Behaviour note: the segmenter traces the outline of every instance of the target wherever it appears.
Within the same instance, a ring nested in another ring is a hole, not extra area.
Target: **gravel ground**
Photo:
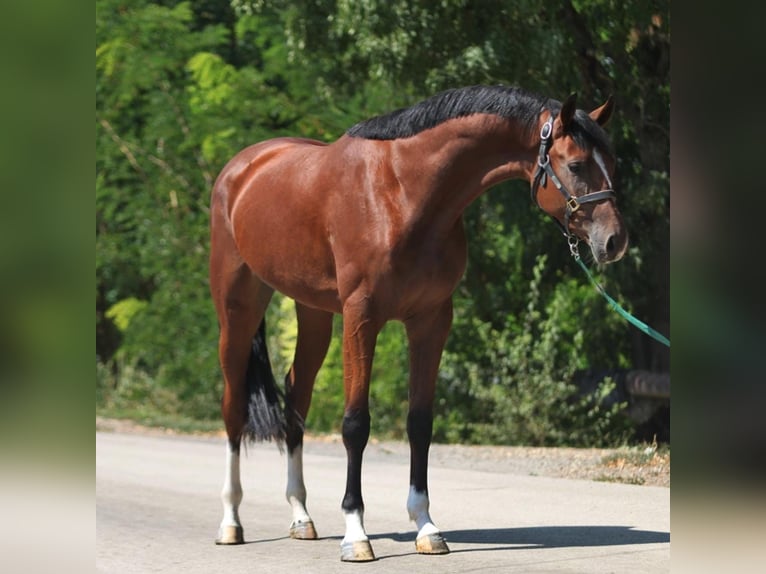
[[[464,468],[468,466],[477,470],[513,474],[615,482],[670,487],[670,451],[648,447],[637,447],[614,449],[595,449],[538,447],[482,446],[432,444],[430,454],[430,465],[451,468]],[[364,456],[405,463],[409,460],[409,448],[406,443],[397,441],[384,441],[371,438]],[[127,420],[107,419],[96,416],[96,430],[101,431],[163,435],[181,434],[169,429],[146,427]],[[317,454],[344,455],[341,435],[307,435],[304,440],[304,451]],[[224,433],[196,433],[195,436],[223,438]]]

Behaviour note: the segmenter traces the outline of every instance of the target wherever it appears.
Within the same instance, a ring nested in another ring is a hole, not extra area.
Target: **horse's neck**
[[[487,189],[507,179],[530,179],[535,166],[537,142],[531,141],[524,130],[514,122],[490,115],[475,115],[452,120],[410,138],[396,141],[399,160],[396,167],[399,179],[408,188],[407,193],[418,206],[414,213],[427,225],[447,232],[457,223],[466,207]]]

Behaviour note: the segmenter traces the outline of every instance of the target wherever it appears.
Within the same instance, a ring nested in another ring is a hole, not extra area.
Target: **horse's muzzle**
[[[590,244],[591,250],[596,261],[600,264],[605,264],[615,262],[623,257],[628,247],[628,239],[627,234],[622,228],[617,232],[613,233],[595,234],[590,239]]]

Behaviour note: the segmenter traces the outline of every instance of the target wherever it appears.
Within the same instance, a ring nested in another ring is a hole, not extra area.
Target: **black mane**
[[[410,137],[452,119],[482,113],[517,119],[525,125],[536,126],[539,115],[548,103],[548,99],[525,91],[520,88],[503,86],[471,86],[441,92],[408,108],[404,108],[360,122],[347,131],[347,135],[368,139],[387,140]]]
[[[377,140],[389,140],[411,137],[423,131],[434,127],[448,120],[476,114],[491,114],[519,121],[526,129],[533,130],[537,128],[539,116],[544,109],[556,114],[561,110],[561,102],[510,86],[486,86],[478,85],[443,91],[410,107],[404,108],[360,122],[346,131],[349,136]],[[605,132],[583,110],[577,110],[574,123],[570,132],[580,146],[595,146],[611,153],[611,145]]]

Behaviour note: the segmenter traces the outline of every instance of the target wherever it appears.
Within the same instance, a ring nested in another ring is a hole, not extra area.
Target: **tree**
[[[627,258],[599,274],[612,294],[631,302],[635,313],[661,330],[667,330],[669,293],[667,270],[669,210],[669,3],[628,1],[619,5],[601,0],[525,2],[448,0],[438,3],[329,0],[196,0],[191,2],[98,0],[96,5],[97,253],[97,348],[101,389],[112,397],[153,402],[157,409],[182,411],[201,417],[216,417],[221,384],[216,355],[217,328],[207,289],[208,195],[217,172],[236,151],[256,141],[280,135],[300,135],[330,142],[359,120],[415,102],[444,88],[475,83],[512,83],[561,99],[576,90],[584,107],[599,105],[610,92],[616,95],[617,113],[609,127],[619,159],[615,184],[633,243]],[[439,386],[437,432],[442,439],[518,441],[519,424],[500,435],[487,432],[511,407],[507,396],[523,400],[521,376],[561,389],[572,369],[601,365],[667,369],[670,354],[615,318],[580,276],[554,226],[529,202],[526,185],[517,181],[499,186],[475,202],[465,214],[470,249],[468,270],[456,294],[456,319],[445,357]],[[394,324],[380,336],[371,398],[379,432],[402,432],[407,371],[404,331]],[[322,429],[338,428],[341,401],[340,352],[335,341],[319,378],[309,424]],[[276,299],[269,312],[275,366],[286,369],[294,321],[289,303]],[[524,370],[513,364],[531,333],[537,341],[556,341],[558,358],[553,367],[530,360]],[[529,324],[532,284],[539,326]],[[574,440],[554,430],[539,442]]]
[[[335,2],[308,1],[279,3],[291,16],[286,19],[292,46],[303,47],[292,57],[319,59],[320,78],[338,100],[361,85],[394,85],[391,106],[411,103],[444,88],[475,83],[512,83],[562,99],[572,91],[580,92],[580,101],[595,108],[611,93],[616,96],[617,112],[609,127],[619,161],[615,181],[621,208],[633,240],[628,259],[606,270],[601,278],[608,288],[631,302],[636,313],[667,333],[669,329],[669,59],[670,37],[669,4],[663,1],[613,4],[602,0],[527,2],[449,0],[436,5],[398,1]],[[469,267],[457,294],[458,316],[447,348],[445,373],[439,392],[451,425],[476,419],[481,408],[474,407],[474,393],[488,385],[489,358],[503,354],[507,338],[495,336],[516,328],[526,302],[523,285],[527,284],[539,252],[551,254],[540,286],[542,302],[559,296],[561,282],[584,280],[570,260],[560,237],[529,204],[523,184],[514,182],[484,195],[468,210],[465,217],[469,236]],[[588,326],[581,350],[587,364],[668,370],[669,350],[609,316],[602,300],[577,292],[569,295],[580,310],[562,330],[568,338]]]

